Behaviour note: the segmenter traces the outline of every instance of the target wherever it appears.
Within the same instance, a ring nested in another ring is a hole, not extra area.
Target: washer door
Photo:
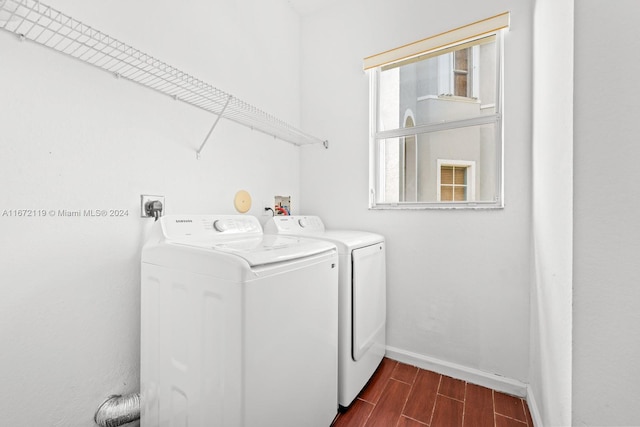
[[[382,336],[379,332],[385,328],[386,314],[386,286],[385,253],[384,242],[358,249],[352,250],[352,303],[353,307],[352,316],[352,326],[353,330],[352,339],[352,356],[355,362],[359,360],[375,342],[377,337]]]

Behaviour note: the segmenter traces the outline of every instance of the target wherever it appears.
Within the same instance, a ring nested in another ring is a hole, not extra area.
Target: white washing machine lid
[[[158,254],[159,259],[154,259],[154,248],[164,247],[172,251],[195,251],[204,256],[220,254],[233,255],[243,259],[251,266],[256,266],[283,262],[311,256],[335,250],[335,245],[298,236],[265,235],[256,217],[243,215],[171,215],[161,217],[143,251],[143,261],[155,263],[171,263],[170,257]]]
[[[201,249],[230,254],[243,258],[251,267],[256,266],[289,261],[335,250],[335,246],[327,243],[312,239],[299,238],[294,236],[260,235],[255,237],[230,239],[224,242],[206,241],[190,241],[186,242],[176,241],[170,242],[173,244],[193,247]]]

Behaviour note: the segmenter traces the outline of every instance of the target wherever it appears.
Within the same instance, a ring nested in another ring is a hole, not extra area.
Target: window
[[[467,48],[458,50],[453,53],[453,68],[454,90],[454,95],[459,96],[466,97],[470,96],[467,89],[471,86],[469,79],[469,65],[470,61],[469,48]]]
[[[475,162],[438,159],[437,182],[438,189],[437,198],[438,201],[450,202],[475,201]]]
[[[473,207],[501,208],[503,204],[501,91],[502,87],[502,29],[507,27],[509,14],[500,15],[364,59],[370,77],[371,135],[371,192],[370,207],[379,209]]]

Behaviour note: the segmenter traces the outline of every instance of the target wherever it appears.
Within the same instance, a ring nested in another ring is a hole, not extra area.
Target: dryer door
[[[384,242],[358,249],[352,250],[352,294],[353,314],[352,356],[355,361],[359,360],[376,341],[377,337],[384,337],[384,332],[386,317],[386,284],[385,251]]]

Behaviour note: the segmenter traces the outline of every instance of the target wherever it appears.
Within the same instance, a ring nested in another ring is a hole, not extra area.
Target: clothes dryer
[[[367,383],[384,357],[386,341],[386,258],[384,237],[378,234],[364,231],[340,230],[326,230],[323,221],[318,216],[278,216],[269,219],[264,227],[265,234],[288,235],[309,237],[336,244],[339,254],[339,297],[338,394],[340,406],[348,407]]]
[[[337,383],[338,261],[336,247],[331,243],[297,237],[265,235],[256,217],[236,215],[176,215],[162,217],[154,226],[142,251],[141,274],[141,427],[186,426],[243,426],[247,427],[282,426],[329,426],[337,413]]]

